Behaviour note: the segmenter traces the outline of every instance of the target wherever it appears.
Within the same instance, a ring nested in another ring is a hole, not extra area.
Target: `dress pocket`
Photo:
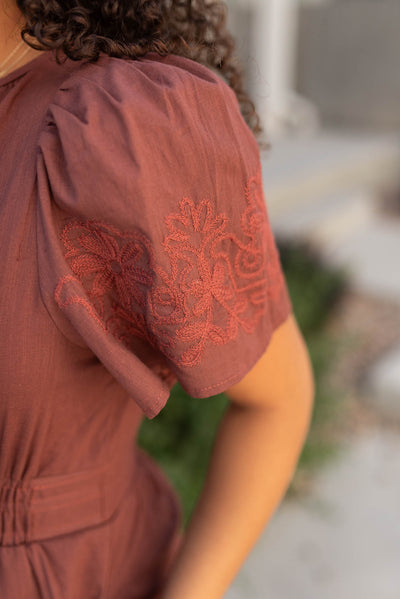
[[[156,462],[141,448],[137,448],[138,452],[137,467],[132,485],[117,511],[110,521],[110,567],[108,599],[152,599],[161,587],[175,551],[181,524],[182,512],[179,499],[171,483]]]

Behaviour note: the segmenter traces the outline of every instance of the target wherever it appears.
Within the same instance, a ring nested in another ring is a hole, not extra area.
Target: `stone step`
[[[287,138],[276,141],[268,156],[263,155],[262,162],[264,192],[273,231],[277,236],[306,239],[314,243],[322,258],[329,265],[347,270],[351,284],[355,289],[375,296],[400,302],[400,219],[382,215],[379,211],[379,196],[383,191],[400,192],[400,136],[396,135],[368,135],[364,133],[338,133],[324,130],[318,135]]]
[[[368,224],[355,230],[349,235],[336,238],[332,237],[329,241],[325,240],[318,246],[322,257],[326,264],[336,267],[344,268],[349,276],[350,284],[357,290],[371,295],[375,297],[399,302],[400,310],[400,219],[391,219],[376,215]]]
[[[367,189],[349,189],[339,192],[333,192],[322,198],[317,202],[303,206],[295,206],[287,213],[280,213],[270,216],[271,223],[274,233],[283,238],[311,240],[319,244],[327,244],[338,241],[350,235],[371,223],[377,211],[377,201],[374,193]]]
[[[399,344],[381,357],[381,359],[371,367],[362,382],[362,386],[366,394],[366,400],[381,413],[387,417],[400,422],[400,344]]]
[[[400,134],[396,132],[392,134],[367,133],[349,130],[341,131],[324,129],[314,133],[288,137],[275,140],[270,150],[260,152],[265,196],[271,218],[280,215],[287,214],[302,207],[318,204],[321,199],[334,192],[340,193],[347,189],[369,189],[371,193],[396,190],[400,189]]]

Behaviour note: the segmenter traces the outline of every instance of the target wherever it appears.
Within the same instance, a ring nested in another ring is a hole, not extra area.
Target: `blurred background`
[[[400,1],[392,0],[227,0],[227,25],[237,42],[237,55],[244,67],[247,89],[260,116],[271,148],[261,151],[265,197],[295,313],[308,346],[316,378],[316,400],[310,432],[288,492],[226,595],[226,599],[400,599],[400,65]],[[189,398],[177,383],[166,406],[153,421],[143,420],[138,443],[157,459],[181,496],[187,524],[203,484],[215,432],[229,400],[222,394],[205,401]]]

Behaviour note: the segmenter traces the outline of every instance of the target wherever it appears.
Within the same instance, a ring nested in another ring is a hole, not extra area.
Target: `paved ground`
[[[288,214],[289,210],[300,205],[304,207],[330,193],[345,189],[362,188],[381,190],[393,189],[399,184],[400,132],[382,134],[348,130],[324,129],[314,133],[291,136],[274,141],[271,149],[262,153],[262,172],[270,216],[274,218],[282,214]]]
[[[315,478],[312,492],[301,500],[285,500],[280,506],[242,568],[232,587],[226,595],[227,599],[400,599],[400,434],[377,427],[372,427],[343,444],[343,452],[335,461],[321,471]]]

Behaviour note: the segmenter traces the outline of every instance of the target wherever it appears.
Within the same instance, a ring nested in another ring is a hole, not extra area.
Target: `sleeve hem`
[[[148,419],[152,419],[159,414],[159,413],[166,404],[168,400],[170,395],[170,390],[165,392],[161,392],[156,401],[150,405],[142,406],[142,410]]]
[[[291,306],[288,311],[284,311],[276,322],[274,327],[266,339],[263,345],[257,349],[257,350],[245,364],[242,368],[236,370],[234,374],[227,378],[213,385],[206,386],[196,390],[192,390],[189,394],[196,398],[206,398],[223,392],[230,386],[239,382],[251,369],[258,361],[265,352],[271,340],[273,334],[287,319],[292,312]]]

